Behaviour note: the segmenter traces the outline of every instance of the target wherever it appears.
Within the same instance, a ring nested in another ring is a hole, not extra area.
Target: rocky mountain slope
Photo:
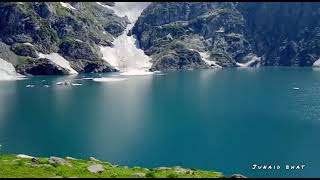
[[[207,68],[216,67],[259,66],[312,66],[320,65],[320,9],[320,3],[312,3],[302,2],[288,3],[218,2],[153,2],[142,13],[129,33],[137,38],[137,43],[144,53],[152,58],[151,71]],[[113,47],[115,39],[125,32],[130,22],[127,16],[121,17],[112,10],[116,3],[110,2],[0,2],[0,58],[13,64],[17,72],[24,75],[41,75],[85,73],[94,72],[113,72],[119,70],[109,64],[105,54],[101,54],[101,47]]]
[[[42,75],[61,74],[68,74],[76,72],[105,72],[116,71],[106,61],[102,60],[102,56],[99,50],[98,46],[112,46],[113,39],[122,33],[128,23],[128,19],[117,16],[112,10],[105,7],[101,3],[87,2],[69,2],[71,3],[59,2],[0,2],[0,36],[1,40],[0,47],[0,58],[4,59],[15,65],[18,72],[22,74]],[[69,68],[62,66],[62,63],[66,64]],[[114,4],[107,3],[110,7]]]
[[[153,56],[153,70],[201,68],[205,68],[209,65],[214,66],[232,67],[237,66],[273,65],[278,66],[311,66],[319,59],[320,55],[319,49],[320,7],[320,3],[305,3],[301,2],[293,3],[253,3],[243,2],[239,3],[223,2],[197,2],[193,3],[189,2],[180,2],[178,3],[154,3],[147,8],[142,14],[133,29],[133,33],[137,36],[141,46],[147,54]]]

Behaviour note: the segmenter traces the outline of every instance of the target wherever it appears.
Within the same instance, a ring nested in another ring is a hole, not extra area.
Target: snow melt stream
[[[134,35],[130,36],[127,35],[128,31],[134,26],[134,24],[142,12],[150,3],[148,2],[116,2],[114,6],[108,6],[108,8],[114,10],[115,14],[121,17],[127,16],[131,23],[127,27],[124,33],[115,39],[113,43],[115,47],[100,46],[100,50],[103,56],[103,59],[116,68],[121,71],[121,75],[144,75],[153,74],[149,70],[152,65],[150,56],[145,55],[143,50],[139,48],[136,37]],[[106,7],[106,5],[103,6]]]

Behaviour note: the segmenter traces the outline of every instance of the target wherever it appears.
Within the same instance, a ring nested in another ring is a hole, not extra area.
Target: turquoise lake
[[[251,177],[320,177],[320,70],[309,68],[288,68],[266,67],[264,68],[232,68],[209,70],[174,72],[163,75],[135,76],[120,76],[116,73],[100,75],[104,77],[125,78],[125,81],[105,82],[97,82],[81,78],[99,77],[100,74],[81,74],[77,76],[65,76],[39,77],[13,82],[0,82],[0,153],[24,154],[44,157],[53,156],[82,158],[86,159],[92,156],[98,159],[125,166],[140,166],[150,168],[168,166],[179,166],[219,171],[227,175],[238,173]],[[252,164],[263,165],[281,165],[281,170],[252,170]],[[60,86],[55,84],[60,81],[70,81],[84,84],[81,86]],[[303,170],[284,170],[286,165],[306,165]],[[25,88],[31,84],[36,86],[33,88]],[[47,89],[44,85],[51,85]]]

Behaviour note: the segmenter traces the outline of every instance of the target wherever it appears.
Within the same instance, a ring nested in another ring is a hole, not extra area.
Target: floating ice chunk
[[[115,82],[127,80],[124,78],[109,78],[103,77],[105,78],[94,78],[93,81],[100,82]]]
[[[57,82],[56,85],[65,85],[66,86],[71,84],[67,82],[66,82]]]
[[[140,76],[151,75],[155,73],[153,72],[151,72],[143,70],[128,70],[130,71],[126,71],[119,74],[125,76]]]
[[[26,88],[31,88],[35,87],[35,85],[27,85]]]
[[[82,78],[82,80],[93,80],[95,78]]]

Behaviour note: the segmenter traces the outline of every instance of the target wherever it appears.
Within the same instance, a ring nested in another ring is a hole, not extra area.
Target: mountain
[[[140,43],[141,48],[149,55],[153,56],[153,70],[183,69],[194,68],[207,68],[208,65],[225,67],[262,65],[267,66],[311,66],[319,59],[320,55],[319,29],[320,25],[320,4],[299,2],[293,3],[262,3],[240,2],[242,3],[222,2],[182,2],[170,3],[154,3],[144,10],[135,25],[133,31]]]
[[[62,2],[1,2],[0,5],[0,36],[1,40],[0,49],[0,58],[4,59],[15,65],[17,71],[22,74],[40,75],[63,74],[70,74],[80,72],[104,72],[117,71],[111,65],[102,59],[102,55],[99,50],[99,45],[108,46],[112,46],[112,42],[114,38],[122,34],[128,23],[127,18],[117,16],[111,9],[103,7],[105,4],[89,2],[72,2],[68,3]],[[113,4],[108,4],[111,8]]]
[[[290,3],[278,2],[267,3],[259,2],[156,2],[133,6],[137,9],[132,11],[133,4],[106,2],[0,2],[0,59],[12,64],[17,72],[24,75],[56,75],[81,73],[122,71],[128,69],[135,71],[135,67],[143,67],[151,71],[208,68],[216,67],[259,66],[315,66],[319,64],[320,52],[320,3],[294,2]],[[136,61],[137,57],[142,57],[142,61]],[[126,42],[131,45],[124,46]],[[136,65],[140,62],[144,65]]]

